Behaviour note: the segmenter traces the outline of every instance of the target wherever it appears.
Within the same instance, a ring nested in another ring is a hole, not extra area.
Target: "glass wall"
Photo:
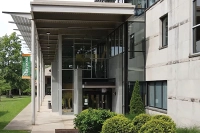
[[[116,56],[124,52],[124,25],[119,26],[115,31],[114,31],[109,35],[107,40],[108,42],[107,41],[108,47],[108,52],[109,50],[108,55],[108,57],[111,57]]]
[[[107,76],[107,59],[106,50],[107,46],[106,45],[106,41],[101,39],[84,38],[80,38],[68,39],[71,37],[63,35],[63,39],[62,62],[62,108],[63,114],[66,114],[73,113],[73,103],[74,83],[73,79],[74,75],[74,69],[81,68],[82,70],[82,74],[83,78],[106,78]],[[115,42],[114,38],[115,38],[114,34],[113,33],[112,44],[115,49]]]
[[[124,60],[127,60],[127,67],[124,69],[128,69],[127,72],[128,92],[125,93],[127,93],[126,96],[127,97],[125,105],[127,106],[126,109],[127,114],[129,111],[129,107],[130,101],[134,87],[135,82],[138,81],[139,81],[140,85],[141,96],[143,101],[146,106],[147,104],[147,95],[145,79],[145,24],[144,22],[140,22],[134,21],[136,22],[128,22],[127,27],[127,40],[126,40],[128,44],[125,53],[127,52],[127,58],[126,56]]]
[[[145,34],[144,32],[145,26],[144,22],[129,22],[128,25],[128,61],[128,81],[143,81],[145,80],[144,75],[145,65],[144,67],[145,61],[145,45]]]

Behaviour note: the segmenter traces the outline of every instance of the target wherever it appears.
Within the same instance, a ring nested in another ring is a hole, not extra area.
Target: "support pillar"
[[[31,20],[31,98],[32,106],[31,104],[32,108],[32,125],[35,125],[35,24],[34,20]]]
[[[59,97],[59,115],[62,115],[62,35],[59,35],[58,38],[58,83]]]
[[[37,43],[37,110],[39,113],[40,109],[40,56],[39,43]]]
[[[74,114],[79,114],[82,110],[82,103],[83,105],[82,100],[82,69],[77,69],[75,70],[74,71]]]
[[[41,47],[40,50],[40,105],[42,105],[42,56]]]
[[[45,65],[43,61],[43,80],[44,82],[43,82],[43,100],[45,96]],[[43,60],[44,61],[44,60]]]
[[[51,78],[52,82],[51,86],[52,90],[51,94],[52,98],[52,103],[51,101],[52,105],[52,112],[58,112],[59,111],[58,108],[58,96],[57,81],[58,83],[57,76],[57,63],[55,60],[53,63],[52,61],[51,74],[52,74]]]

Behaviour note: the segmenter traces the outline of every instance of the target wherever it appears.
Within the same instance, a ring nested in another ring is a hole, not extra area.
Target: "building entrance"
[[[101,89],[97,88],[99,89],[83,89],[83,110],[88,108],[99,109],[97,108],[107,109],[111,110],[112,108],[112,89]]]

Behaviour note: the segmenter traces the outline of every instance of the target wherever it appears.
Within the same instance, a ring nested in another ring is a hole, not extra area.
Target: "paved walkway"
[[[61,116],[57,113],[51,112],[51,109],[48,109],[47,104],[48,106],[48,100],[52,99],[51,98],[51,96],[45,96],[45,98],[40,109],[40,112],[37,112],[36,115],[36,124],[32,126],[31,123],[31,104],[30,104],[15,117],[5,128],[5,129],[14,130],[31,130],[32,132],[33,133],[54,133],[55,131],[55,129],[72,129],[74,128],[73,123],[74,115],[63,115]]]

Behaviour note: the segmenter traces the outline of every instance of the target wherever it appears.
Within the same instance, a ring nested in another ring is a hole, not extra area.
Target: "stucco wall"
[[[189,58],[190,53],[192,46],[191,37],[192,27],[191,29],[192,14],[192,1],[188,0],[161,0],[154,6],[147,11],[146,16],[146,74],[146,81],[163,80],[167,80],[168,96],[168,105],[167,114],[171,116],[179,126],[189,126],[200,125],[200,117],[199,113],[200,107],[200,57]],[[168,47],[163,49],[159,50],[159,47],[161,47],[161,22],[159,18],[166,14],[168,12]]]
[[[116,96],[115,94],[112,94],[112,111],[119,113],[122,113],[122,54],[120,54],[116,56],[111,58],[110,60],[109,58],[108,73],[108,78],[115,78],[116,82],[116,88],[112,90],[113,93],[116,92]]]

